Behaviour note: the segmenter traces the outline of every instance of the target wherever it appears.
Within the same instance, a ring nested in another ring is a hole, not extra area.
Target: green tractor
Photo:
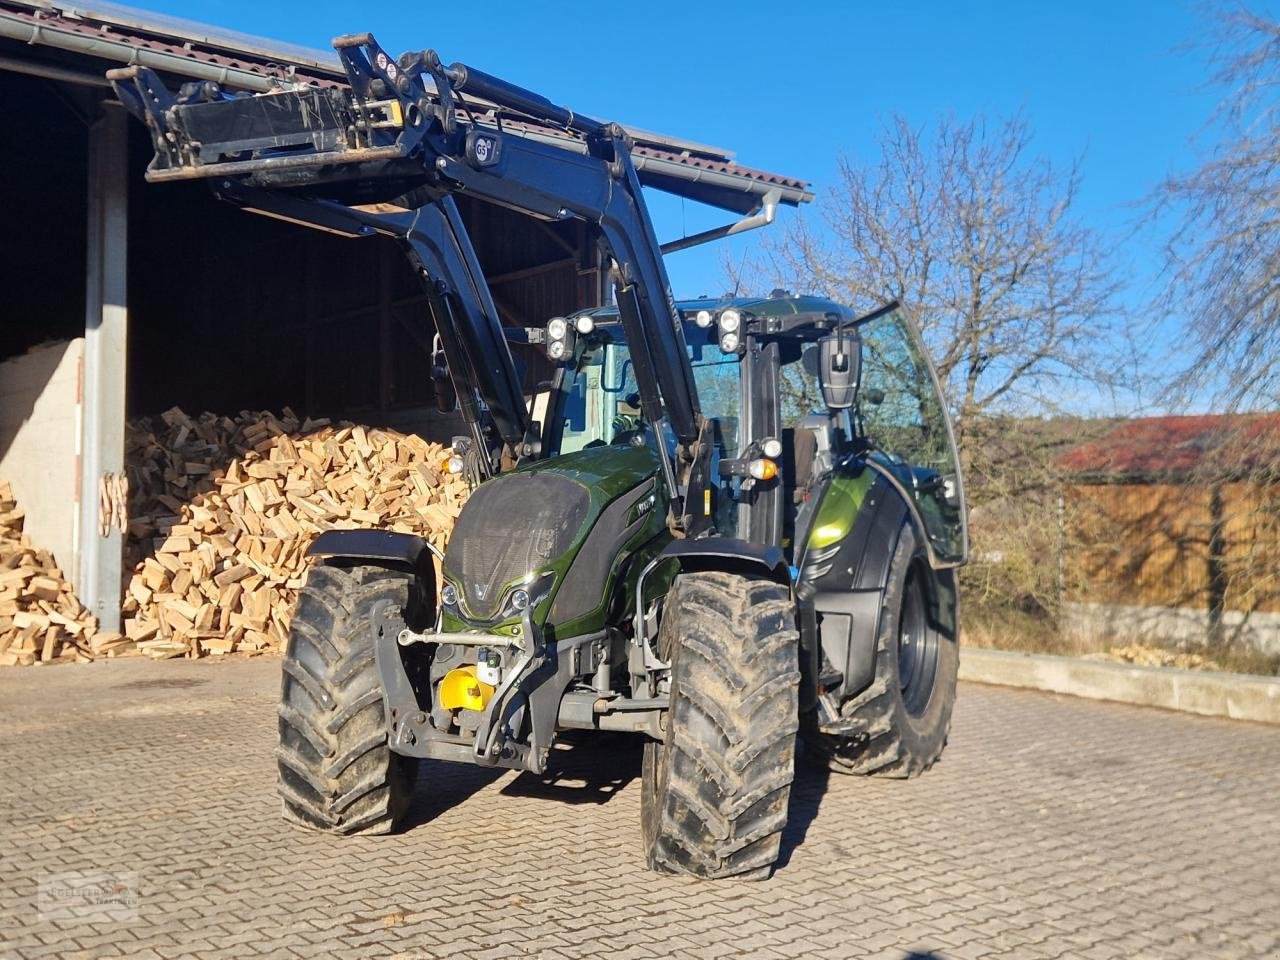
[[[454,441],[454,467],[475,483],[442,557],[422,538],[380,531],[329,531],[314,542],[284,661],[277,758],[285,816],[295,822],[337,834],[387,833],[410,803],[422,758],[545,773],[557,734],[569,730],[623,731],[645,737],[641,835],[651,868],[709,878],[767,876],[778,856],[798,748],[839,772],[913,776],[935,762],[946,741],[955,691],[958,623],[954,572],[968,553],[963,492],[948,416],[918,331],[894,303],[862,316],[830,301],[781,293],[766,299],[674,302],[624,133],[469,67],[445,67],[431,50],[391,60],[367,34],[334,41],[350,79],[350,91],[291,90],[233,98],[205,83],[175,96],[145,67],[110,74],[123,103],[150,126],[156,149],[149,180],[209,178],[220,197],[251,210],[355,237],[379,233],[397,238],[422,276],[447,365],[447,382],[470,433]],[[615,306],[551,319],[541,328],[504,331],[452,197],[460,192],[540,217],[582,219],[612,256]],[[509,343],[541,347],[556,373],[528,403]],[[526,138],[473,115],[465,96],[555,129],[557,137]]]

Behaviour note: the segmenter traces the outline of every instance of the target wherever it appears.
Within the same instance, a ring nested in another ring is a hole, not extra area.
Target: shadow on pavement
[[[643,738],[628,734],[571,731],[561,735],[551,752],[547,772],[542,775],[523,773],[501,790],[504,795],[550,799],[572,804],[583,803],[605,804],[639,775],[643,748]]]
[[[606,804],[640,775],[644,739],[632,735],[573,731],[562,733],[551,752],[546,774],[521,773],[499,790],[505,796],[536,798],[571,804]],[[401,828],[407,830],[428,823],[446,809],[457,805],[511,772],[505,769],[487,768],[424,759],[418,771],[418,790]],[[787,825],[784,829],[777,869],[785,869],[794,850],[805,842],[810,825],[816,819],[831,773],[807,761],[798,756],[796,777],[791,791]]]
[[[831,775],[829,770],[806,759],[802,753],[796,758],[796,774],[791,790],[787,824],[783,832],[778,860],[774,870],[785,869],[795,849],[804,843],[810,826],[816,818]]]
[[[504,769],[488,768],[437,760],[424,759],[420,763],[414,797],[407,812],[400,823],[399,832],[404,832],[427,823],[446,810],[462,803],[507,773]]]

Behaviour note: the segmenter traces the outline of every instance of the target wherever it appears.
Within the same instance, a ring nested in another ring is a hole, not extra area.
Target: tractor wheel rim
[[[927,708],[932,696],[937,666],[939,640],[937,632],[929,628],[923,590],[914,568],[908,575],[899,622],[898,653],[898,667],[900,691],[907,712],[913,716],[920,716]]]

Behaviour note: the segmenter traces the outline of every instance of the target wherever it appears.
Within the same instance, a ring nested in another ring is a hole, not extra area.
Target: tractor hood
[[[519,624],[525,606],[533,606],[535,623],[544,624],[552,608],[579,616],[603,606],[605,579],[614,558],[606,550],[638,538],[658,518],[656,533],[664,528],[665,504],[656,481],[661,462],[648,448],[610,446],[588,449],[553,459],[482,483],[469,497],[451,534],[443,564],[446,594],[442,611],[447,629],[482,629],[505,633]],[[626,540],[590,550],[592,566],[603,567],[598,577],[568,576],[579,553],[603,519],[613,520],[602,526],[617,534],[630,533]],[[572,579],[573,602],[557,597],[566,581]]]

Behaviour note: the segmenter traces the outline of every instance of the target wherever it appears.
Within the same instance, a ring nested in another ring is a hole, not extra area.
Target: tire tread
[[[660,871],[692,874],[704,878],[759,878],[767,876],[778,855],[793,779],[799,678],[794,610],[787,590],[776,583],[721,572],[681,574],[670,600],[676,644],[667,744],[658,750],[666,767],[666,789],[653,800],[651,836],[647,837],[649,866]]]
[[[277,748],[278,788],[286,819],[314,829],[345,835],[390,833],[409,798],[416,762],[390,752],[368,618],[375,603],[391,598],[407,604],[412,585],[410,575],[374,566],[316,566],[309,571],[299,599],[282,668],[281,700],[278,711],[280,741]]]

